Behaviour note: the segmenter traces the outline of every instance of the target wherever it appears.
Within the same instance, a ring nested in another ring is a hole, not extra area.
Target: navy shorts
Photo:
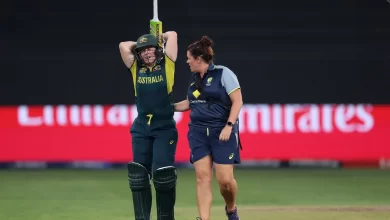
[[[219,136],[223,128],[210,128],[190,126],[188,134],[188,139],[191,151],[190,162],[193,163],[199,160],[208,155],[212,157],[213,162],[220,164],[240,164],[240,149],[238,143],[238,137],[237,133],[232,132],[232,133],[228,141],[223,141],[219,140]]]

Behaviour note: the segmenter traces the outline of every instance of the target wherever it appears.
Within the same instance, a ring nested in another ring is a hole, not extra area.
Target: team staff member
[[[213,56],[212,42],[207,36],[203,36],[202,39],[190,45],[187,50],[187,61],[193,74],[192,82],[188,88],[187,99],[181,102],[175,104],[175,111],[186,111],[191,109],[188,138],[191,151],[191,161],[194,165],[197,179],[197,200],[199,213],[201,220],[209,220],[212,200],[212,166],[214,161],[216,172],[216,177],[219,184],[221,194],[226,202],[225,211],[229,220],[239,220],[237,208],[235,203],[236,199],[237,183],[234,177],[233,170],[233,164],[240,163],[240,153],[238,135],[238,125],[237,121],[240,110],[243,104],[240,87],[237,77],[231,70],[226,67],[212,64]]]
[[[131,72],[135,90],[136,103],[138,115],[131,126],[133,162],[128,164],[128,171],[129,183],[132,193],[135,217],[136,220],[149,220],[151,213],[152,197],[150,180],[153,179],[156,193],[157,215],[157,220],[174,220],[174,212],[176,188],[176,181],[177,177],[174,162],[176,147],[178,136],[175,122],[173,118],[174,112],[172,97],[172,92],[174,81],[175,63],[177,56],[178,49],[176,32],[167,32],[162,35],[166,42],[165,55],[162,48],[158,46],[157,38],[149,34],[144,35],[138,38],[137,42],[123,42],[119,45],[120,53],[124,63]]]

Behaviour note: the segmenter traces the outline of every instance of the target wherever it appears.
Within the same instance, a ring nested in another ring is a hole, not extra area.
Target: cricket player
[[[156,194],[157,220],[174,220],[174,212],[177,174],[174,165],[174,161],[178,136],[176,125],[173,117],[174,113],[174,109],[172,99],[172,92],[174,81],[175,63],[178,51],[177,38],[176,32],[171,31],[163,34],[163,38],[166,42],[165,49],[165,55],[155,35],[147,34],[142,36],[135,42],[130,41],[126,42],[121,42],[119,46],[121,56],[124,63],[131,73],[134,85],[138,115],[131,128],[133,161],[128,164],[128,177],[133,200],[135,217],[136,220],[149,220],[151,215],[152,196],[150,180],[153,181]]]
[[[212,47],[212,42],[207,36],[203,36],[201,40],[195,42],[188,47],[187,52],[187,61],[193,74],[192,80],[188,88],[187,99],[175,104],[175,111],[183,112],[191,109],[188,139],[191,151],[191,161],[194,165],[197,181],[196,185],[198,209],[201,220],[210,220],[210,211],[212,200],[212,167],[214,162],[216,173],[216,177],[219,184],[221,194],[226,202],[225,211],[229,220],[239,220],[236,204],[236,199],[237,183],[234,177],[233,170],[233,165],[240,163],[240,144],[238,136],[238,117],[243,103],[241,94],[240,85],[236,76],[231,70],[226,67],[216,65],[212,62],[214,53]]]

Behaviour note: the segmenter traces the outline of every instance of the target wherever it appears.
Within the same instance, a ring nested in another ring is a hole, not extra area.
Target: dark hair
[[[203,36],[201,39],[201,40],[195,42],[190,45],[189,45],[187,49],[194,58],[201,57],[205,62],[209,63],[212,61],[214,54],[214,52],[211,46],[213,45],[213,41],[207,36]]]

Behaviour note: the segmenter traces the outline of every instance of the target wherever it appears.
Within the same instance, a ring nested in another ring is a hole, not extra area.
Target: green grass
[[[340,219],[347,220],[390,219],[390,172],[381,170],[236,170],[236,176],[239,186],[238,202],[241,219],[298,219],[303,220]],[[75,220],[118,219],[132,219],[132,208],[131,193],[128,186],[126,170],[14,170],[10,171],[0,171],[0,220],[61,220],[70,219]],[[194,220],[197,215],[195,192],[195,179],[193,170],[179,170],[179,179],[177,193],[176,220],[189,219]],[[223,200],[214,181],[214,195],[212,215],[212,220],[226,220],[223,211]],[[385,206],[386,210],[368,211],[346,210],[319,210],[319,207],[346,207],[381,207]],[[300,209],[303,207],[313,207],[313,209]]]

